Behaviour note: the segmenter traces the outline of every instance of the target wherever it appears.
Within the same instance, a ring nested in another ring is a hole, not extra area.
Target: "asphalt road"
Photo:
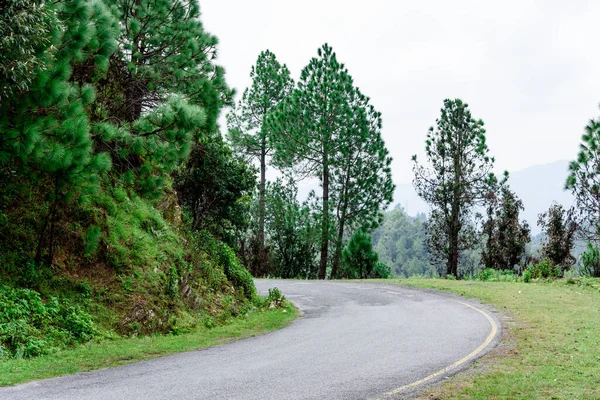
[[[0,399],[84,399],[228,399],[383,399],[408,397],[426,385],[455,373],[495,345],[499,336],[499,324],[495,316],[480,305],[455,296],[438,294],[428,291],[373,283],[259,280],[256,285],[262,293],[275,285],[304,312],[304,317],[286,328],[269,334],[203,350],[189,352],[124,366],[29,383],[0,390]]]

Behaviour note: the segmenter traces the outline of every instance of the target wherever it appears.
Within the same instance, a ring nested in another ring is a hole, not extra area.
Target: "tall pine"
[[[435,128],[431,127],[427,135],[425,150],[428,161],[425,165],[418,163],[416,156],[413,156],[415,177],[414,184],[418,194],[432,206],[432,216],[429,227],[434,234],[429,243],[433,251],[439,253],[444,260],[447,274],[457,276],[460,253],[471,245],[471,214],[474,206],[483,201],[491,183],[497,181],[492,172],[495,158],[490,157],[485,135],[484,122],[473,118],[467,104],[458,99],[452,100],[446,99]]]
[[[265,241],[265,203],[266,169],[268,158],[272,155],[273,147],[269,126],[265,123],[268,115],[280,102],[287,97],[293,88],[293,81],[285,64],[281,65],[272,52],[267,50],[260,53],[255,66],[251,70],[252,86],[245,90],[239,103],[228,116],[228,136],[233,147],[237,152],[252,160],[257,160],[260,165],[258,232],[259,251],[264,253]],[[255,276],[260,275],[264,270],[264,266],[258,265],[253,272]],[[262,260],[265,258],[259,255],[258,260]]]
[[[276,149],[275,161],[279,166],[294,167],[296,172],[303,177],[315,177],[320,180],[322,188],[322,209],[320,258],[318,278],[325,279],[328,261],[329,244],[331,237],[331,215],[330,194],[331,176],[336,155],[340,148],[342,132],[346,129],[352,112],[349,101],[354,90],[352,79],[344,65],[338,61],[331,47],[325,44],[318,51],[318,56],[311,59],[309,63],[302,71],[298,86],[287,99],[280,104],[269,119],[269,125],[272,130]]]
[[[341,133],[339,149],[335,156],[335,162],[333,168],[333,185],[336,201],[337,234],[335,241],[335,253],[332,264],[331,277],[336,279],[342,256],[343,241],[347,228],[371,230],[378,226],[382,219],[381,211],[385,209],[393,199],[394,186],[391,174],[391,158],[383,140],[381,136],[382,121],[381,116],[370,103],[370,99],[362,94],[358,89],[354,89],[353,96],[350,100],[351,113],[348,123]]]

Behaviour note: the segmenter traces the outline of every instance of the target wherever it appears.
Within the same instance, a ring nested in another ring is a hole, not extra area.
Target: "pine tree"
[[[351,278],[365,279],[371,277],[378,263],[378,257],[377,253],[373,251],[371,237],[365,232],[359,229],[352,236],[343,252],[344,270],[341,275],[346,278]],[[389,276],[382,276],[386,278]]]
[[[122,0],[103,0],[120,16],[121,28],[118,38],[118,51],[110,57],[108,74],[98,81],[98,98],[95,105],[93,119],[99,123],[96,134],[98,148],[111,153],[115,167],[115,179],[135,188],[139,193],[152,197],[160,196],[161,191],[168,186],[168,177],[189,155],[195,142],[202,136],[216,133],[220,108],[231,103],[233,91],[225,85],[223,68],[213,63],[216,56],[217,38],[207,33],[199,20],[200,11],[198,1],[167,0],[163,1],[143,0],[134,2]]]
[[[48,67],[48,62],[51,57],[51,51],[53,28],[59,25],[55,8],[46,4],[41,0],[6,0],[0,3],[0,107],[5,106],[7,102],[13,95],[27,91],[39,73]]]
[[[331,278],[336,278],[342,255],[342,243],[344,236],[344,232],[347,227],[358,229],[372,230],[380,224],[382,219],[381,211],[391,203],[395,187],[392,181],[390,164],[392,160],[381,136],[381,114],[370,104],[370,100],[355,88],[351,102],[351,117],[347,126],[340,135],[340,144],[333,166],[333,192],[336,199],[337,235],[335,246],[336,252],[332,263]]]
[[[293,81],[290,77],[290,73],[286,66],[279,63],[272,52],[267,50],[260,53],[255,66],[252,67],[250,75],[253,81],[252,86],[244,91],[242,98],[238,105],[228,116],[228,133],[229,139],[235,151],[246,156],[252,160],[258,160],[260,167],[258,232],[259,252],[264,251],[265,241],[265,200],[266,172],[267,159],[271,154],[273,149],[271,135],[265,122],[268,115],[291,91],[293,87]]]
[[[55,238],[55,226],[62,216],[64,205],[77,200],[82,201],[99,189],[99,176],[110,169],[111,163],[107,154],[94,151],[90,121],[88,111],[95,99],[95,90],[90,80],[74,79],[74,71],[85,63],[94,73],[101,74],[107,58],[116,47],[115,35],[117,23],[103,3],[73,0],[49,4],[49,12],[63,22],[52,26],[51,46],[56,52],[53,58],[42,55],[40,61],[46,63],[39,71],[26,92],[9,103],[0,116],[0,129],[3,133],[0,143],[0,166],[9,168],[24,182],[34,180],[36,190],[45,193],[39,220],[36,260],[52,263]]]
[[[322,213],[319,279],[325,279],[328,260],[328,252],[331,233],[331,218],[330,191],[332,168],[341,145],[340,137],[348,125],[352,111],[349,101],[354,91],[352,79],[344,65],[339,62],[331,47],[325,44],[318,51],[318,57],[311,59],[308,65],[302,70],[298,88],[285,100],[276,109],[268,120],[269,127],[272,131],[276,149],[275,162],[280,166],[293,167],[301,177],[312,176],[320,179],[322,188]]]
[[[467,105],[458,99],[452,100],[446,99],[435,129],[431,127],[427,136],[425,150],[430,165],[429,168],[417,162],[416,156],[413,156],[415,177],[414,185],[419,195],[433,207],[429,226],[438,228],[429,232],[435,232],[436,236],[430,243],[433,252],[441,254],[445,262],[447,274],[458,275],[458,265],[461,251],[470,247],[472,243],[469,224],[473,206],[484,200],[489,183],[496,180],[492,172],[494,158],[489,156],[482,120],[476,120],[472,117]]]
[[[542,256],[550,261],[553,266],[560,266],[563,272],[567,270],[573,265],[576,260],[571,253],[574,245],[575,235],[578,229],[578,225],[575,219],[575,208],[565,209],[562,205],[554,204],[546,212],[538,215],[538,224],[546,235],[546,238],[541,251]]]
[[[507,186],[501,187],[501,198],[497,200],[495,194],[489,194],[494,197],[488,203],[487,209],[488,213],[488,219],[484,225],[483,232],[487,240],[482,255],[482,260],[486,268],[491,268],[500,270],[511,269],[520,262],[525,253],[527,244],[530,240],[530,228],[526,221],[519,221],[519,214],[524,208],[522,201]]]
[[[220,134],[216,133],[201,139],[196,145],[187,163],[176,174],[175,185],[180,202],[190,213],[192,217],[191,229],[196,231],[205,230],[209,231],[218,237],[232,242],[231,236],[234,227],[245,225],[248,211],[243,199],[249,197],[256,184],[255,169],[244,161],[234,156],[231,150],[223,140]]]
[[[580,223],[580,231],[589,240],[597,241],[600,237],[600,119],[590,120],[585,129],[580,146],[580,151],[576,160],[572,161],[569,166],[570,173],[566,183],[566,189],[571,191],[575,197]]]

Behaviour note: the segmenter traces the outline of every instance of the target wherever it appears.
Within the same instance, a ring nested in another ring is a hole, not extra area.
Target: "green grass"
[[[422,398],[431,399],[600,399],[600,279],[560,280],[552,282],[521,283],[509,282],[454,281],[435,279],[405,279],[401,280],[386,280],[385,282],[449,291],[463,296],[477,299],[496,308],[510,320],[504,326],[503,344],[475,364],[470,373],[460,374],[431,389]]]
[[[190,332],[178,335],[154,336],[108,340],[101,342],[90,342],[72,349],[62,351],[48,355],[29,359],[15,359],[0,361],[0,386],[12,385],[32,380],[48,378],[63,375],[132,363],[143,360],[194,349],[200,349],[229,342],[235,339],[241,339],[266,333],[286,326],[299,316],[299,312],[289,303],[285,308],[251,312],[245,317],[233,319],[227,325],[217,326],[213,328],[200,327]]]

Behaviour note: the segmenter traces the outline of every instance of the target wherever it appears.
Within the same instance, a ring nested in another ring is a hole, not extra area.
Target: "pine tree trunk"
[[[324,280],[326,276],[328,254],[329,236],[329,169],[327,157],[325,154],[323,166],[323,197],[322,201],[323,211],[323,219],[322,232],[321,245],[320,264],[318,278]]]
[[[345,220],[345,209],[342,217],[340,220],[338,230],[338,234],[336,242],[336,252],[335,257],[333,261],[332,268],[330,276],[330,279],[336,279],[337,277],[339,267],[341,263],[342,253],[342,245],[344,229]]]
[[[259,194],[259,230],[258,234],[259,244],[259,268],[261,276],[266,275],[267,271],[266,270],[265,243],[265,197],[266,175],[266,140],[263,138],[260,158],[261,170]]]
[[[350,172],[348,169],[346,175],[343,198],[341,200],[341,214],[338,229],[338,234],[336,242],[336,253],[333,261],[332,270],[330,275],[330,279],[336,279],[337,277],[339,267],[341,263],[342,251],[342,244],[345,225],[345,220],[347,215],[348,199],[348,194],[349,176]]]

